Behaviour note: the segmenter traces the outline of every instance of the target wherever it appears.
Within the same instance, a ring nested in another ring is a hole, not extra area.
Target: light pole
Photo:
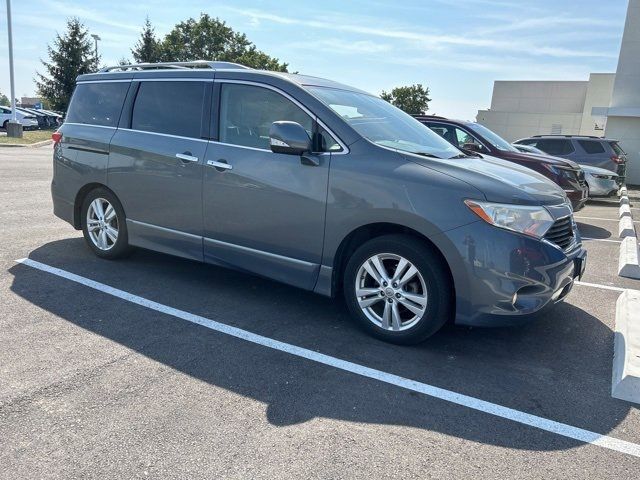
[[[101,39],[100,35],[95,34],[91,34],[91,37],[94,39],[95,43],[95,65],[97,71],[99,67],[98,52],[98,43]]]
[[[9,59],[10,81],[11,105],[12,115],[10,120],[7,125],[7,136],[12,137],[22,137],[23,133],[22,124],[17,121],[16,113],[15,88],[13,54],[12,31],[11,8],[11,0],[6,0],[7,8],[7,22]]]

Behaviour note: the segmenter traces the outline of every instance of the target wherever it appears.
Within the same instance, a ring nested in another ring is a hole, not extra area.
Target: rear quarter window
[[[600,154],[605,152],[603,145],[599,141],[583,140],[578,140],[578,143],[587,154]]]
[[[614,141],[610,142],[609,143],[609,144],[617,156],[618,155],[625,155],[625,154],[624,150],[620,147],[618,143]]]
[[[117,125],[122,108],[130,83],[128,82],[102,82],[98,83],[81,83],[77,85],[72,98],[67,115],[66,122],[75,123],[114,127]]]

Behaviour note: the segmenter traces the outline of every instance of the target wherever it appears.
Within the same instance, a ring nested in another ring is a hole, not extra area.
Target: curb
[[[612,397],[640,404],[640,291],[625,290],[617,300],[616,305],[613,370],[612,377]]]
[[[638,247],[638,243],[634,226],[628,197],[626,187],[623,187],[620,191],[625,193],[620,197],[619,220],[619,235],[622,240],[620,247],[618,275],[623,277],[635,279],[640,279],[640,267]]]
[[[637,240],[635,236],[627,236],[622,242],[620,247],[618,276],[635,279],[640,279],[640,269],[638,249]]]
[[[31,144],[0,144],[0,148],[35,148],[47,145],[52,143],[52,140],[45,140],[43,141],[38,142]]]

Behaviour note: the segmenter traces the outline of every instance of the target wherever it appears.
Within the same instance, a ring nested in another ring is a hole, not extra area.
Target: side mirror
[[[482,145],[476,143],[470,142],[469,143],[465,143],[462,148],[469,151],[476,153],[480,153],[484,150],[483,149]]]
[[[311,139],[305,129],[298,123],[290,121],[277,121],[272,123],[269,133],[271,152],[295,155],[299,155],[311,151]]]

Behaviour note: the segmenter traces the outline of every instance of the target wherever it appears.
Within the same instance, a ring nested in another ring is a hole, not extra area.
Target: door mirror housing
[[[469,142],[464,144],[462,148],[469,151],[476,153],[482,153],[484,149],[483,149],[482,145],[473,142]]]
[[[306,131],[299,123],[290,121],[277,121],[272,123],[269,133],[271,151],[275,153],[279,153],[295,155],[300,155],[311,151],[312,144],[311,139]]]

